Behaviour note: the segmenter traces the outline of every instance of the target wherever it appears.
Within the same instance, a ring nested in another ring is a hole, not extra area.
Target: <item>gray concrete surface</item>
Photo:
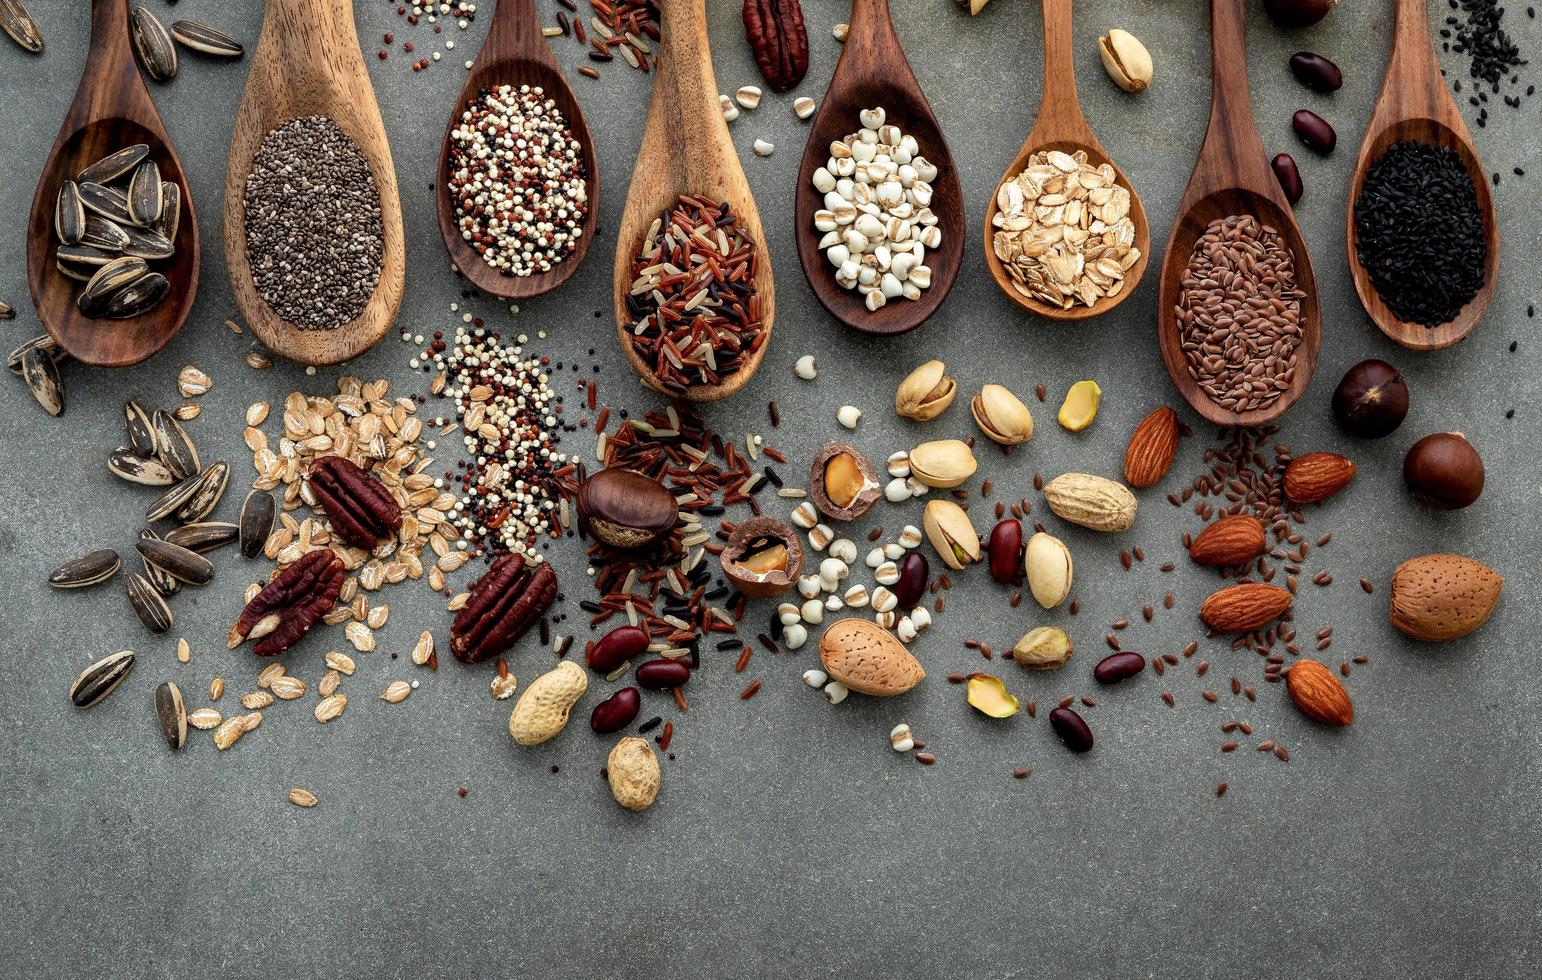
[[[966,576],[917,648],[932,678],[907,698],[828,705],[798,679],[818,654],[756,655],[744,677],[710,653],[678,728],[658,806],[641,817],[619,811],[597,774],[609,745],[579,724],[545,748],[516,750],[483,671],[448,663],[401,706],[374,699],[390,678],[415,674],[402,654],[421,628],[449,631],[442,603],[420,587],[395,588],[381,653],[362,658],[348,714],[323,729],[303,703],[271,709],[263,728],[223,754],[203,734],[176,757],[161,744],[149,705],[156,682],[175,678],[197,705],[212,675],[227,678],[226,707],[252,683],[258,664],[220,642],[258,565],[221,553],[215,584],[176,597],[177,630],[153,639],[135,622],[118,589],[52,594],[42,581],[59,556],[106,544],[129,550],[146,498],[104,471],[125,396],[172,406],[177,369],[197,363],[217,379],[192,430],[205,454],[250,475],[240,435],[243,406],[296,389],[329,390],[340,372],[245,368],[219,241],[225,154],[247,67],[186,56],[178,79],[153,91],[191,177],[206,245],[200,296],[188,325],[165,353],[130,371],[68,370],[69,412],[49,420],[14,380],[0,386],[0,451],[6,479],[0,534],[8,590],[0,632],[0,973],[9,976],[1280,976],[1535,976],[1539,970],[1538,797],[1536,381],[1542,349],[1525,307],[1538,299],[1538,101],[1474,131],[1487,166],[1507,174],[1497,193],[1505,253],[1503,280],[1486,319],[1465,344],[1420,356],[1393,347],[1363,317],[1344,267],[1345,186],[1385,61],[1393,4],[1355,0],[1313,30],[1282,33],[1251,3],[1253,101],[1266,147],[1296,153],[1309,188],[1298,212],[1322,285],[1323,359],[1309,393],[1285,419],[1283,438],[1299,450],[1339,448],[1361,464],[1354,487],[1309,520],[1336,537],[1312,562],[1338,578],[1330,589],[1305,588],[1296,620],[1304,635],[1334,624],[1333,658],[1369,655],[1349,680],[1357,721],[1347,732],[1312,727],[1260,675],[1259,658],[1207,642],[1210,678],[1181,669],[1097,693],[1095,752],[1070,756],[1041,719],[993,723],[971,713],[944,674],[986,666],[961,641],[975,635],[1002,648],[1039,621],[1068,624],[1080,649],[1064,671],[1032,676],[998,664],[1011,689],[1044,705],[1088,688],[1107,622],[1136,615],[1125,645],[1154,653],[1199,635],[1191,611],[1212,580],[1187,565],[1158,574],[1196,518],[1145,492],[1137,529],[1121,542],[1062,528],[1077,558],[1080,617],[1011,610],[981,570]],[[1028,494],[1033,472],[1116,472],[1129,427],[1155,404],[1179,402],[1156,355],[1154,273],[1114,316],[1058,328],[1018,313],[989,281],[978,251],[985,198],[1030,125],[1039,95],[1039,13],[1025,0],[1000,0],[971,21],[945,0],[895,0],[899,32],[957,154],[969,207],[967,265],[941,313],[915,334],[885,342],[854,335],[825,317],[798,274],[789,202],[804,129],[777,95],[732,127],[770,234],[780,298],[772,350],[754,383],[708,415],[727,434],[761,431],[797,465],[840,430],[833,409],[848,402],[866,410],[855,441],[876,460],[921,438],[972,432],[964,402],[924,429],[888,410],[895,382],[920,359],[944,356],[966,392],[987,381],[1053,392],[1025,452],[981,455],[1001,496]],[[1159,240],[1164,240],[1203,128],[1208,100],[1207,8],[1202,2],[1078,4],[1077,77],[1094,130],[1139,186]],[[427,27],[409,28],[387,0],[360,0],[355,13],[398,167],[410,246],[402,325],[449,330],[457,291],[434,225],[429,181],[446,113],[487,22],[443,34],[458,46],[425,74],[373,56],[384,32],[442,51]],[[573,76],[600,145],[604,237],[570,285],[513,316],[485,299],[469,307],[555,360],[599,363],[603,399],[638,410],[658,403],[638,386],[613,344],[606,275],[651,78],[613,65],[599,82]],[[8,348],[37,326],[25,297],[22,215],[84,59],[84,3],[30,0],[49,41],[41,59],[0,43],[1,169],[0,296],[23,309],[3,330]],[[1498,567],[1508,584],[1493,622],[1471,638],[1438,648],[1408,644],[1385,625],[1386,579],[1400,560],[1433,549],[1466,552]],[[1419,435],[1448,428],[1468,432],[1489,463],[1488,488],[1476,507],[1451,515],[1418,508],[1401,491],[1400,455]],[[1332,428],[1327,398],[1345,367],[1366,356],[1388,357],[1407,373],[1415,404],[1404,428],[1380,443],[1350,441]],[[1146,40],[1158,66],[1155,87],[1133,99],[1112,88],[1097,62],[1095,36],[1117,25]],[[139,650],[141,663],[119,692],[87,713],[70,708],[63,691],[83,664],[123,646]],[[714,0],[711,23],[720,88],[757,81],[733,2]],[[210,20],[255,46],[262,4],[147,0],[157,13]],[[1067,384],[1091,376],[1107,393],[1098,424],[1079,436],[1058,429],[1052,412]],[[844,3],[809,0],[814,66],[798,94],[820,95],[840,49],[828,34]],[[1301,46],[1335,57],[1348,81],[1335,96],[1309,94],[1290,80],[1285,59]],[[392,337],[347,369],[417,391],[407,347]],[[1344,145],[1324,160],[1294,144],[1288,115],[1305,105],[1332,120]],[[1218,724],[1233,716],[1291,748],[1288,765],[1249,749],[1222,756]],[[941,760],[929,769],[889,751],[885,734],[907,720]],[[572,612],[588,591],[577,547],[554,553]],[[289,654],[292,670],[313,683],[334,633]],[[1259,702],[1200,700],[1234,673],[1260,688]],[[1515,4],[1506,19],[1538,66],[1542,30]],[[1167,489],[1196,472],[1211,432],[1185,442]],[[918,519],[915,505],[879,508],[858,530]],[[1147,627],[1137,611],[1171,587],[1180,605]],[[511,660],[526,681],[550,658],[525,642]],[[306,812],[284,801],[291,785],[313,788],[322,804]],[[1143,570],[1120,570],[1119,544],[1145,547]],[[818,355],[817,383],[794,379],[793,360]],[[733,696],[753,676],[766,688],[747,704]],[[748,151],[757,135],[777,143],[769,160]],[[563,63],[580,64],[576,42],[556,40]],[[782,405],[782,429],[766,427],[769,398]],[[174,641],[185,634],[196,653],[178,665]]]

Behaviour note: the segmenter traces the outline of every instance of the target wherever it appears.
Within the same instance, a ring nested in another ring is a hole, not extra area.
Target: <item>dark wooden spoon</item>
[[[984,221],[985,257],[988,270],[1002,291],[1022,308],[1051,320],[1074,321],[1101,315],[1119,305],[1135,291],[1150,261],[1150,232],[1142,201],[1126,175],[1102,148],[1087,123],[1077,98],[1072,55],[1072,0],[1043,0],[1044,40],[1044,82],[1038,118],[1034,128],[997,185],[998,189],[1023,171],[1034,153],[1046,150],[1084,151],[1089,164],[1096,167],[1106,163],[1114,169],[1118,184],[1129,190],[1131,198],[1129,213],[1135,230],[1134,245],[1140,256],[1126,274],[1122,291],[1088,306],[1078,303],[1069,308],[1049,304],[1016,290],[1006,267],[995,254],[993,221],[999,209],[995,192],[990,196]]]
[[[355,31],[351,0],[268,0],[262,32],[236,121],[228,159],[225,186],[224,245],[232,293],[248,328],[272,352],[306,365],[334,364],[353,358],[376,344],[396,320],[404,285],[405,252],[399,196],[389,145]],[[258,149],[269,132],[289,119],[312,115],[328,116],[350,137],[368,165],[379,196],[383,238],[381,275],[375,290],[357,317],[332,329],[303,329],[282,319],[258,293],[251,275],[245,232],[245,184]]]
[[[1211,0],[1212,52],[1212,105],[1206,134],[1166,247],[1161,274],[1158,305],[1158,341],[1168,373],[1189,404],[1206,419],[1222,426],[1254,426],[1267,423],[1288,409],[1304,392],[1315,369],[1320,343],[1320,309],[1311,259],[1288,202],[1273,173],[1252,120],[1246,61],[1244,0]],[[1194,246],[1210,221],[1232,215],[1251,215],[1277,230],[1293,257],[1297,288],[1301,293],[1301,339],[1290,387],[1266,407],[1240,413],[1224,408],[1209,397],[1189,375],[1176,314],[1184,273]]]
[[[593,144],[583,111],[548,47],[533,0],[495,0],[493,19],[480,52],[450,114],[441,148],[437,179],[436,204],[439,227],[453,264],[479,290],[504,299],[525,299],[545,294],[566,282],[582,265],[593,239],[599,212],[599,173]],[[575,252],[548,272],[522,277],[504,275],[486,263],[461,235],[449,189],[449,161],[452,131],[459,123],[462,112],[480,93],[504,84],[539,86],[556,104],[580,144],[589,208]]]
[[[1381,331],[1397,343],[1414,350],[1441,349],[1462,339],[1474,328],[1488,307],[1498,281],[1500,242],[1491,191],[1468,130],[1447,89],[1433,50],[1424,0],[1397,0],[1394,41],[1383,85],[1360,149],[1350,187],[1346,225],[1348,262],[1354,285],[1365,310]],[[1398,319],[1382,300],[1359,258],[1354,208],[1370,168],[1390,146],[1403,140],[1449,148],[1460,158],[1472,182],[1482,214],[1487,251],[1483,286],[1452,320],[1432,328]]]
[[[759,248],[755,286],[760,302],[765,341],[718,385],[694,385],[678,396],[690,402],[713,402],[738,392],[756,371],[769,345],[775,311],[775,292],[770,255],[761,220],[722,114],[707,36],[705,0],[660,0],[662,38],[655,61],[653,98],[620,223],[613,266],[613,297],[618,337],[629,362],[647,385],[663,393],[667,389],[656,373],[632,345],[627,297],[632,280],[631,265],[653,220],[673,206],[680,195],[701,195],[730,205],[742,230]]]
[[[184,172],[139,73],[131,48],[128,0],[93,0],[90,46],[82,78],[38,182],[28,222],[27,252],[29,289],[41,323],[65,351],[82,362],[100,367],[121,367],[138,363],[162,349],[184,324],[196,295],[200,263],[198,223]],[[181,215],[174,240],[175,254],[169,262],[156,262],[153,267],[169,281],[170,293],[155,308],[140,316],[122,320],[90,318],[81,313],[75,301],[81,284],[62,275],[55,267],[54,211],[59,190],[65,180],[74,179],[80,170],[115,151],[140,143],[149,145],[149,159],[155,162],[164,180],[179,184]]]
[[[958,172],[946,139],[908,63],[889,15],[888,0],[852,0],[849,30],[840,59],[811,128],[797,176],[795,195],[796,242],[803,271],[813,293],[834,317],[860,332],[881,335],[901,334],[922,324],[937,310],[952,289],[962,262],[965,228],[964,206]],[[916,139],[921,155],[937,166],[932,205],[942,237],[939,247],[926,255],[926,263],[932,270],[931,286],[915,301],[897,299],[870,313],[859,291],[843,289],[835,280],[835,270],[818,244],[823,234],[814,228],[814,213],[824,206],[824,197],[812,184],[813,173],[827,162],[830,144],[860,129],[859,111],[879,107],[886,109],[888,121]]]

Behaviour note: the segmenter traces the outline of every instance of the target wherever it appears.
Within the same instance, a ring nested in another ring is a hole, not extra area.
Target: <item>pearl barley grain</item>
[[[843,426],[849,429],[855,429],[859,422],[862,414],[860,410],[854,406],[850,405],[843,405],[836,413],[838,422]]]
[[[795,366],[795,373],[800,379],[807,380],[814,380],[817,375],[815,360],[814,355],[805,355],[797,359]]]

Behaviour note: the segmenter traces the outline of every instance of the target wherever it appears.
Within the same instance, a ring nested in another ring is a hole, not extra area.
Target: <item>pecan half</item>
[[[744,0],[743,15],[747,38],[757,65],[768,86],[775,92],[785,92],[796,86],[803,78],[808,68],[809,50],[807,34],[799,0]]]
[[[341,558],[328,548],[307,553],[276,577],[247,604],[230,634],[231,646],[236,646],[262,623],[267,627],[253,651],[259,656],[273,656],[283,652],[303,638],[333,606],[340,592],[345,576],[345,567]],[[268,618],[274,616],[278,617],[275,627]]]
[[[471,586],[471,598],[457,614],[451,626],[451,650],[458,660],[469,663],[481,662],[507,650],[544,614],[556,596],[558,579],[548,563],[528,569],[522,556],[506,555],[495,562],[487,572]]]
[[[394,535],[401,528],[402,518],[400,507],[385,486],[351,461],[339,456],[326,456],[315,460],[310,466],[309,481],[317,501],[325,512],[335,532],[347,542],[366,549],[373,548],[378,539]]]

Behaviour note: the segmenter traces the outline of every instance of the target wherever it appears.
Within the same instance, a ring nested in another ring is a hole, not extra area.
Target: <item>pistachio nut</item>
[[[909,459],[912,477],[928,487],[939,489],[948,489],[956,487],[968,480],[976,471],[977,463],[969,446],[962,440],[932,440],[919,445],[910,452]]]
[[[1124,30],[1114,29],[1099,38],[1099,49],[1103,64],[1109,76],[1124,91],[1134,93],[1143,91],[1148,87],[1153,77],[1153,64],[1148,51],[1138,39]]]
[[[923,525],[928,539],[945,564],[953,570],[960,570],[980,560],[980,548],[979,537],[966,512],[956,503],[951,500],[935,500],[928,503],[923,513]]]
[[[967,700],[970,706],[989,717],[998,719],[1011,717],[1020,711],[1020,701],[1007,691],[1003,682],[998,676],[982,673],[975,673],[968,678],[967,689]]]
[[[928,421],[940,415],[951,403],[956,393],[956,384],[953,378],[946,374],[944,361],[933,359],[914,369],[901,383],[897,389],[895,402],[897,414],[918,421]]]
[[[1012,656],[1019,666],[1031,669],[1055,669],[1066,663],[1073,650],[1072,641],[1064,630],[1055,627],[1041,626],[1024,635],[1013,648]]]
[[[1073,575],[1073,562],[1069,551],[1065,544],[1058,539],[1044,532],[1038,532],[1030,538],[1025,549],[1024,565],[1028,585],[1036,601],[1044,608],[1049,609],[1060,605],[1069,596]]]
[[[1009,389],[997,384],[985,384],[971,402],[971,411],[977,424],[987,437],[1002,445],[1016,445],[1028,441],[1033,436],[1033,420],[1028,409]]]

